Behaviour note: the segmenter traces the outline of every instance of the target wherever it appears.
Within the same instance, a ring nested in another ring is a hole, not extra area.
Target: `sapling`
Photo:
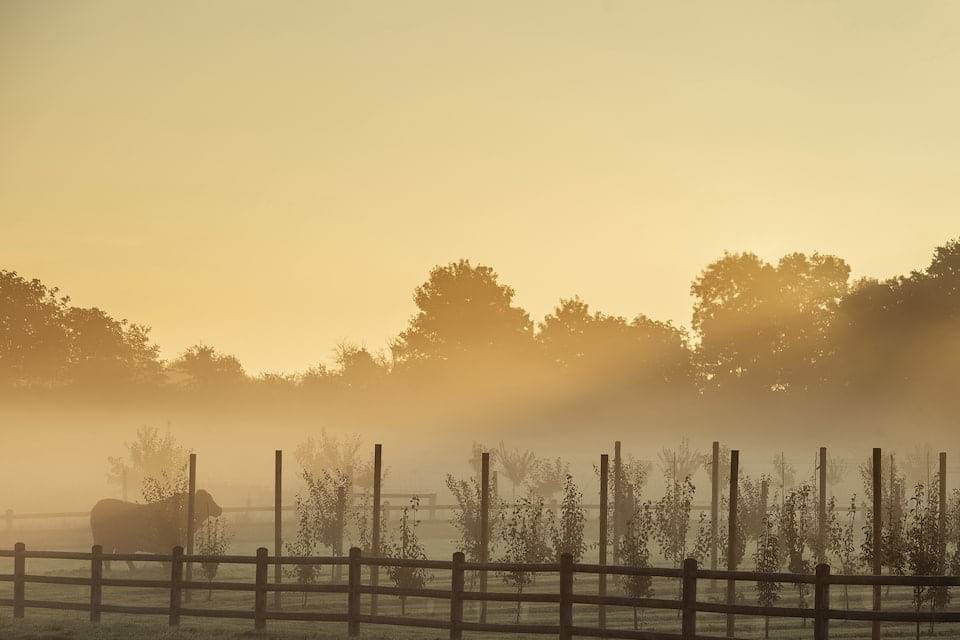
[[[295,538],[284,545],[287,555],[294,557],[308,557],[314,555],[316,544],[316,536],[313,529],[314,519],[309,503],[299,494],[295,496],[295,511],[297,515],[297,533]],[[319,572],[316,564],[295,564],[288,565],[283,569],[286,576],[295,578],[298,584],[305,585],[314,584],[317,580]],[[302,605],[306,606],[308,593],[302,592]]]
[[[851,500],[845,523],[841,524],[837,519],[832,520],[829,535],[829,550],[839,563],[840,573],[846,575],[852,575],[856,573],[860,564],[860,560],[855,540],[855,526],[857,510],[855,494]],[[844,584],[843,588],[845,608],[850,610],[849,585]]]
[[[699,452],[690,448],[689,440],[683,436],[676,448],[663,448],[658,454],[660,468],[666,478],[673,483],[681,483],[686,479],[691,478],[699,470],[704,460]]]
[[[534,472],[537,461],[536,457],[532,451],[517,449],[508,449],[502,440],[498,448],[496,458],[507,477],[511,481],[513,493],[515,499],[517,487],[525,484]]]
[[[536,460],[530,479],[527,484],[529,492],[534,495],[539,496],[547,500],[563,489],[565,480],[569,474],[570,469],[569,464],[558,458],[552,459]]]
[[[931,511],[925,487],[922,483],[917,483],[909,505],[909,522],[906,539],[907,543],[906,552],[907,566],[915,576],[937,575],[937,540],[938,536],[935,510]],[[918,615],[925,602],[931,602],[931,608],[935,607],[934,596],[931,588],[923,585],[914,585],[913,590],[913,606]],[[916,620],[916,640],[920,639],[920,619]]]
[[[457,508],[453,510],[450,523],[458,533],[458,539],[452,541],[456,548],[464,553],[468,562],[481,562],[481,483],[475,476],[468,479],[457,479],[448,474],[446,478],[446,485],[457,503]],[[498,526],[502,523],[503,505],[498,496],[497,483],[491,477],[490,488],[490,498],[487,537],[490,556],[492,557],[497,537]],[[478,576],[477,572],[471,572],[468,577],[471,588],[475,583]]]
[[[225,521],[221,516],[207,520],[197,533],[199,555],[216,557],[225,555],[230,545],[232,538]],[[220,562],[214,558],[201,562],[201,570],[209,585],[217,576]],[[208,587],[207,600],[212,599],[212,588]]]
[[[810,483],[804,483],[787,493],[779,517],[779,530],[778,534],[786,556],[788,572],[799,574],[808,574],[812,572],[812,563],[805,556],[806,546],[813,528],[812,500],[813,488]],[[797,582],[798,608],[804,608],[806,603],[807,584]]]
[[[770,518],[764,517],[762,527],[754,557],[756,571],[764,573],[775,573],[780,571],[782,563],[782,546]],[[759,606],[766,607],[773,607],[779,599],[782,585],[775,581],[761,580],[756,583],[757,598]],[[764,616],[764,638],[769,638],[769,616]]]
[[[568,552],[573,558],[574,562],[578,562],[582,557],[586,549],[584,537],[585,512],[582,502],[582,495],[572,476],[568,474],[565,479],[563,486],[563,498],[561,502],[559,518],[556,517],[552,511],[548,511],[548,524],[555,559],[558,563],[561,555]]]
[[[402,510],[397,532],[399,538],[396,542],[386,545],[387,554],[391,558],[407,560],[427,560],[426,554],[418,539],[417,528],[419,524],[417,517],[417,510],[419,506],[419,498],[413,497],[410,501],[410,505]],[[426,568],[419,567],[397,566],[388,566],[388,575],[396,587],[403,589],[422,589],[432,577]],[[401,615],[405,615],[406,595],[400,595]]]
[[[621,563],[631,567],[646,568],[650,566],[650,557],[649,542],[653,527],[653,510],[650,503],[646,502],[639,507],[632,518],[627,521],[623,538],[619,544],[619,556]],[[620,579],[621,586],[627,595],[634,598],[651,598],[654,594],[652,583],[652,577],[648,575],[622,575]],[[634,629],[643,629],[643,607],[633,606],[633,613]]]
[[[536,496],[518,498],[512,506],[508,515],[504,515],[500,533],[503,545],[502,561],[506,563],[529,564],[544,563],[553,555],[547,540],[547,529],[544,517],[544,502],[542,497]],[[516,589],[517,595],[516,622],[520,621],[523,588],[534,582],[535,573],[522,569],[499,572],[505,583]]]

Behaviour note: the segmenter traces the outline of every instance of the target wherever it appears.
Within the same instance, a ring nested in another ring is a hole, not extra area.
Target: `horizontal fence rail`
[[[830,586],[837,585],[929,587],[960,587],[960,576],[832,575],[827,564],[818,565],[814,575],[700,569],[694,559],[687,559],[680,569],[576,563],[565,553],[557,563],[466,562],[462,553],[455,553],[450,561],[362,556],[359,548],[351,548],[349,556],[323,557],[270,556],[264,547],[253,556],[185,554],[180,546],[168,554],[104,554],[98,545],[89,552],[33,551],[20,542],[11,550],[0,549],[0,558],[13,559],[13,574],[0,574],[0,583],[13,583],[13,598],[0,598],[0,606],[12,607],[14,618],[24,618],[27,608],[89,612],[91,622],[99,622],[103,613],[167,616],[170,626],[179,626],[181,617],[253,619],[255,629],[264,629],[268,620],[345,623],[350,637],[359,635],[361,624],[413,627],[448,631],[450,639],[461,640],[464,631],[492,632],[554,636],[566,640],[576,637],[594,637],[651,640],[720,640],[719,636],[697,634],[697,613],[813,619],[815,640],[827,640],[830,620],[913,623],[926,622],[960,623],[960,611],[877,611],[834,609],[830,605]],[[700,601],[696,596],[699,580],[766,582],[814,585],[814,607],[780,607]],[[614,606],[679,611],[679,629],[675,632],[645,631],[574,625],[573,605]],[[679,599],[667,599],[575,593],[574,574],[642,576],[680,580]],[[463,604],[469,601],[556,604],[559,610],[556,623],[518,624],[464,621]],[[529,572],[558,574],[560,584],[558,593],[467,591],[465,585],[465,572]],[[449,619],[436,619],[361,613],[360,595],[432,598],[449,602]],[[406,567],[450,572],[450,588],[404,588],[362,583],[361,567]],[[347,584],[281,583],[268,581],[268,568],[274,564],[347,566]],[[268,592],[344,594],[345,600],[343,612],[283,611],[266,607]],[[197,608],[182,605],[185,590],[237,591],[254,593],[254,610]],[[256,569],[254,582],[184,580],[184,567],[187,562],[253,565]],[[102,588],[133,587],[163,589],[169,592],[169,606],[140,606],[103,603]],[[129,560],[170,564],[169,579],[159,580],[103,577],[104,562]],[[27,573],[27,560],[82,560],[90,563],[90,577],[52,576]],[[82,586],[90,589],[88,602],[61,602],[27,598],[27,584]]]

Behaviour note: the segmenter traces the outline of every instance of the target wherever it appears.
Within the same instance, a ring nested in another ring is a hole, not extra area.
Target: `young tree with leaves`
[[[225,555],[229,548],[233,536],[228,530],[226,522],[222,517],[208,519],[197,533],[199,555],[215,557]],[[220,562],[214,558],[201,562],[201,570],[208,583],[212,583],[218,573]],[[212,600],[212,588],[208,588],[207,600]]]
[[[457,507],[453,512],[450,523],[457,532],[458,538],[452,541],[456,548],[464,553],[468,562],[481,562],[481,483],[475,476],[468,479],[458,479],[448,474],[446,478],[446,485],[457,503]],[[503,505],[499,498],[496,484],[491,478],[490,487],[490,497],[487,538],[492,556],[497,536],[498,527],[502,521]],[[476,582],[477,572],[471,572],[469,578],[471,586]]]
[[[780,571],[782,564],[782,544],[776,533],[772,519],[764,517],[761,531],[754,556],[756,571],[764,573],[775,573]],[[756,583],[758,605],[764,607],[773,607],[779,601],[782,585],[775,581],[761,580]],[[769,616],[764,616],[764,638],[769,638]]]
[[[309,557],[314,555],[317,537],[314,528],[315,519],[308,501],[298,494],[295,498],[295,509],[298,523],[296,538],[286,541],[284,546],[287,555],[295,557]],[[298,584],[305,585],[316,583],[319,573],[318,569],[319,565],[311,564],[295,564],[284,567],[285,575],[295,578]],[[308,593],[302,592],[302,606],[306,606]]]
[[[855,575],[861,563],[855,539],[856,531],[855,525],[857,512],[856,498],[854,494],[851,500],[845,523],[841,524],[835,517],[831,522],[831,527],[829,531],[829,550],[839,564],[840,573],[846,575]],[[844,602],[846,610],[850,608],[849,585],[844,585]]]
[[[640,568],[648,568],[650,564],[650,551],[649,547],[650,537],[653,530],[653,509],[651,503],[647,502],[640,506],[633,516],[627,521],[624,535],[619,544],[619,558],[623,565]],[[640,598],[651,598],[654,594],[652,583],[652,577],[648,575],[622,575],[620,581],[623,590],[629,597]],[[634,629],[642,630],[643,624],[644,611],[642,607],[633,606],[633,613]]]
[[[397,541],[386,545],[386,552],[389,558],[407,560],[427,560],[424,549],[419,541],[417,530],[419,523],[417,512],[419,505],[419,498],[413,496],[408,507],[403,508],[400,519],[397,533],[398,537]],[[388,566],[388,575],[398,589],[422,589],[432,578],[428,570],[420,567],[396,566]],[[401,615],[405,615],[406,596],[400,595]]]
[[[664,475],[670,482],[681,483],[688,479],[693,477],[702,465],[703,459],[701,455],[697,450],[691,449],[688,437],[683,437],[676,448],[663,448],[658,454],[660,468]]]
[[[654,535],[666,560],[676,567],[680,566],[686,556],[687,542],[687,537],[690,525],[690,516],[695,488],[691,480],[687,479],[681,482],[674,482],[670,483],[664,496],[659,499],[653,506],[653,513]]]
[[[503,549],[501,561],[506,563],[527,564],[546,563],[553,554],[547,541],[547,526],[544,516],[544,500],[538,496],[521,497],[513,503],[508,514],[504,515],[500,532]],[[505,584],[512,586],[517,592],[516,622],[520,621],[523,588],[535,581],[535,573],[524,570],[514,570],[499,573]]]
[[[578,562],[586,550],[586,545],[584,537],[585,513],[582,500],[582,494],[572,476],[568,474],[565,479],[563,486],[563,498],[561,502],[559,518],[554,515],[552,511],[548,512],[548,526],[553,547],[554,558],[558,563],[562,554],[569,553],[573,558],[574,562]]]
[[[811,561],[805,555],[807,544],[814,529],[813,504],[813,486],[808,483],[804,483],[787,493],[779,517],[778,534],[786,556],[788,572],[799,574],[811,574],[813,567]],[[805,608],[808,585],[797,582],[798,608]]]
[[[531,450],[508,449],[502,440],[500,441],[496,458],[507,477],[512,483],[513,495],[515,499],[517,487],[525,484],[534,472],[537,464],[537,458]]]

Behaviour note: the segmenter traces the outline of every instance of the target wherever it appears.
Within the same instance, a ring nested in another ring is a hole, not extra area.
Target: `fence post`
[[[382,448],[382,444],[375,444],[374,457],[373,500],[372,526],[371,537],[372,556],[376,558],[380,557],[380,535],[381,527],[380,518],[381,514]],[[376,587],[379,583],[379,567],[375,565],[370,565],[370,580],[371,586]],[[371,615],[377,615],[378,599],[376,594],[370,594],[370,609]]]
[[[169,626],[179,626],[180,620],[180,613],[182,601],[183,559],[184,550],[182,546],[177,546],[172,550],[171,569],[170,592],[170,602],[168,618],[168,622]]]
[[[559,640],[572,640],[573,614],[573,605],[572,601],[573,591],[573,560],[572,555],[568,553],[563,553],[560,559],[560,593],[559,616]]]
[[[462,552],[455,552],[453,558],[451,588],[450,615],[450,632],[449,636],[450,640],[462,640],[462,631],[461,624],[463,620],[463,600],[462,595],[464,591],[465,580],[464,573],[464,566],[465,557]]]
[[[187,555],[193,555],[194,551],[194,537],[195,533],[194,528],[195,506],[196,480],[196,454],[191,453],[189,457],[189,469],[187,505],[186,550]],[[192,563],[188,561],[186,564],[186,579],[188,582],[192,581]],[[184,595],[185,602],[190,602],[192,597],[192,590],[187,589]]]
[[[91,552],[92,553],[91,564],[90,605],[90,622],[95,623],[99,623],[101,619],[102,587],[103,566],[102,549],[102,545],[93,545]]]
[[[684,560],[682,571],[682,606],[681,633],[683,640],[696,640],[696,614],[697,592],[697,580],[698,562],[692,558],[688,558]]]
[[[23,618],[25,609],[25,568],[26,552],[24,543],[19,542],[15,544],[14,553],[14,592],[13,596],[14,604],[14,618]]]
[[[827,535],[827,447],[820,447],[818,467],[819,475],[818,479],[819,487],[818,522],[817,552],[818,556],[818,561],[824,562],[826,557]]]
[[[268,550],[264,547],[259,547],[256,552],[255,589],[254,618],[255,629],[260,630],[264,629],[266,625],[267,578],[268,576]]]
[[[730,450],[730,477],[729,498],[727,571],[733,571],[737,570],[736,551],[738,544],[737,538],[738,490],[739,450]],[[726,601],[729,606],[735,604],[736,594],[736,581],[730,578],[727,582],[727,593]],[[729,612],[726,617],[726,637],[735,638],[735,615]]]
[[[829,586],[830,566],[824,563],[816,565],[816,577],[814,603],[815,611],[814,634],[815,640],[827,640],[829,635],[829,609],[830,605]]]
[[[274,571],[274,580],[276,584],[282,583],[282,565],[281,561],[282,551],[282,450],[275,450],[275,493],[274,516],[274,552],[276,556]],[[282,592],[278,590],[274,592],[274,607],[278,610],[282,608]]]
[[[600,485],[599,548],[599,563],[602,566],[607,564],[608,528],[608,493],[609,471],[609,458],[608,454],[602,454],[600,465]],[[598,577],[599,581],[598,593],[601,597],[606,596],[607,588],[607,574],[601,572]],[[601,630],[606,628],[606,606],[600,603],[598,611],[598,622]]]
[[[360,614],[361,558],[361,550],[356,547],[352,547],[349,552],[348,589],[348,634],[351,638],[359,636],[360,630]]]
[[[873,525],[872,530],[872,569],[874,575],[882,575],[882,485],[881,448],[874,448],[872,454]],[[873,611],[879,612],[881,608],[881,586],[876,584],[873,588]],[[872,621],[872,640],[880,640],[880,621]],[[893,471],[891,467],[891,479],[893,476]]]

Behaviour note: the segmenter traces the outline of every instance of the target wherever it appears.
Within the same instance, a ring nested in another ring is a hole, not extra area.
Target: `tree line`
[[[443,413],[443,399],[462,408],[487,406],[494,397],[504,411],[536,402],[552,408],[628,406],[652,399],[775,397],[907,397],[954,405],[960,370],[960,241],[954,239],[936,248],[927,268],[889,279],[851,279],[849,265],[839,256],[793,253],[772,264],[751,253],[726,254],[705,267],[692,282],[693,309],[690,330],[640,314],[631,318],[599,312],[578,296],[561,299],[550,313],[537,322],[516,301],[515,291],[491,267],[462,260],[435,267],[414,293],[415,313],[385,351],[375,352],[355,343],[338,344],[333,365],[318,364],[302,372],[248,374],[238,358],[198,343],[168,362],[162,359],[146,325],[116,318],[101,309],[76,307],[59,289],[11,271],[0,271],[0,390],[14,392],[184,394],[205,398],[246,396],[312,399],[347,408],[381,400]]]

